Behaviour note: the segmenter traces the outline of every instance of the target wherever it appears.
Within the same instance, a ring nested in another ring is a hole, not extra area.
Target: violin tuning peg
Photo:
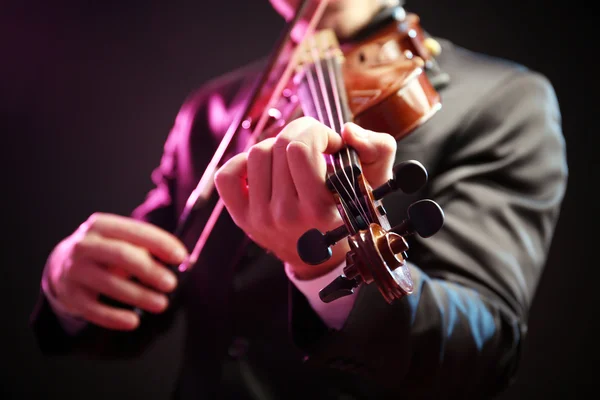
[[[396,164],[393,169],[395,188],[401,190],[407,194],[415,193],[427,183],[428,175],[426,168],[419,162],[415,160],[409,160]]]
[[[321,300],[325,303],[329,303],[342,297],[350,295],[354,293],[354,289],[359,286],[360,283],[355,279],[349,279],[342,275],[338,277],[334,280],[328,285],[319,292],[319,296]]]
[[[316,229],[312,229],[304,233],[299,239],[297,243],[297,251],[303,262],[313,265],[318,265],[328,260],[332,256],[331,246],[333,245],[343,238],[348,235],[348,229],[343,225],[333,230],[327,232],[324,234]]]
[[[324,234],[316,229],[311,229],[303,234],[298,241],[297,246],[297,250],[300,257],[306,264],[316,265],[325,262],[332,256],[332,252]]]
[[[423,238],[427,238],[432,236],[440,230],[444,223],[444,213],[440,206],[433,200],[426,199],[415,202],[408,207],[408,219],[391,229],[391,231],[402,236],[410,235],[416,233]]]
[[[428,175],[424,166],[419,162],[415,160],[408,160],[395,165],[393,169],[394,178],[391,179],[383,185],[373,190],[373,195],[375,200],[380,200],[388,194],[399,189],[406,194],[411,194],[416,192],[424,186],[428,179]]]
[[[436,40],[433,38],[429,37],[425,39],[423,43],[426,49],[430,52],[433,57],[436,57],[440,55],[442,50],[441,44]]]

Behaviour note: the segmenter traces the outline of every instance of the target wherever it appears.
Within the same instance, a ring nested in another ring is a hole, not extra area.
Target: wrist
[[[63,252],[64,242],[61,242],[55,247],[49,256],[44,267],[42,279],[43,287],[45,292],[57,301],[57,294],[54,280],[57,279],[57,272],[59,269],[55,267],[60,261],[59,259]]]
[[[320,295],[321,290],[327,286],[343,273],[345,263],[344,261],[327,273],[314,279],[306,280],[300,280],[292,270],[289,263],[285,263],[285,271],[288,278],[293,284],[305,297],[312,308],[329,328],[338,330],[342,329],[355,303],[359,287],[351,294],[338,299],[336,301],[327,303],[321,300]]]

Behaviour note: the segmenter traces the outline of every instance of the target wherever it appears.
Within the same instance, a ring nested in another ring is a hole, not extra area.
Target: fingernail
[[[162,311],[163,310],[167,307],[168,303],[168,301],[166,297],[164,296],[153,296],[152,298],[152,302],[157,308],[158,309]]]
[[[180,261],[184,260],[187,256],[187,252],[184,248],[180,247],[179,247],[175,249],[174,254],[175,258],[176,258]]]
[[[175,276],[171,273],[164,273],[162,277],[162,280],[165,286],[166,291],[167,290],[171,290],[176,286],[177,282],[177,280]]]
[[[124,321],[126,325],[127,325],[129,329],[136,329],[138,326],[140,321],[138,316],[134,314],[129,315],[129,314],[124,317]]]

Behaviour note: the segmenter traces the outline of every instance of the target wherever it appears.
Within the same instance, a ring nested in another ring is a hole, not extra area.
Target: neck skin
[[[333,29],[338,39],[343,43],[371,24],[380,13],[394,9],[400,6],[400,0],[372,0],[363,2],[361,7],[341,6],[335,7],[327,6],[323,15],[316,28],[317,30],[324,29]],[[296,45],[302,40],[308,28],[309,20],[303,19],[295,25],[291,35],[292,40]],[[311,7],[311,10],[307,13],[309,17],[315,14],[315,9]]]

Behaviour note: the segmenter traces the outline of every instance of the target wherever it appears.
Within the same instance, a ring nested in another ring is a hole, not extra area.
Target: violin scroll
[[[321,264],[329,259],[332,254],[331,246],[347,237],[350,249],[346,256],[346,263],[342,274],[319,292],[322,301],[327,303],[354,293],[354,289],[361,285],[375,282],[385,300],[390,303],[413,292],[413,283],[406,262],[409,247],[406,237],[416,234],[424,238],[431,237],[440,230],[444,223],[444,212],[434,200],[424,199],[411,204],[407,210],[407,218],[396,226],[386,229],[382,225],[386,226],[387,220],[383,219],[377,223],[371,222],[368,227],[351,234],[345,224],[324,234],[316,229],[311,229],[301,236],[297,246],[298,254],[305,263],[313,265]],[[393,170],[394,176],[389,181],[370,192],[371,200],[381,209],[380,199],[397,190],[407,194],[415,193],[426,184],[428,175],[424,166],[415,159],[398,163]],[[385,216],[384,211],[379,212]]]
[[[415,233],[424,238],[434,235],[444,224],[444,213],[440,206],[432,200],[427,199],[414,202],[408,209],[408,218],[397,226],[386,232],[379,224],[372,223],[367,230],[362,230],[347,238],[351,249],[347,254],[346,263],[342,274],[320,291],[319,296],[323,302],[328,303],[340,298],[354,293],[354,289],[363,284],[369,284],[375,282],[384,299],[390,304],[399,299],[413,292],[413,282],[406,261],[409,248],[406,237]]]

